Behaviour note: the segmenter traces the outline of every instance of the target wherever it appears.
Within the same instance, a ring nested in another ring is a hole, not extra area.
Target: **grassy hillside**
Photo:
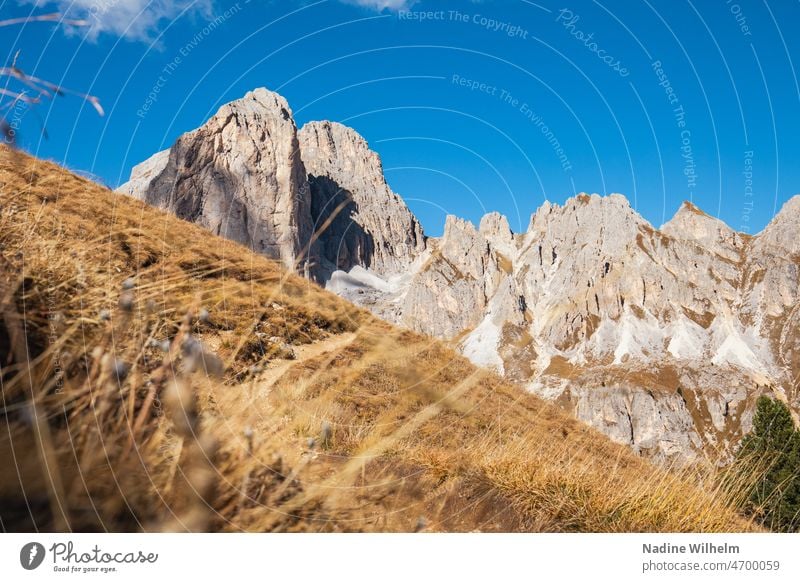
[[[736,500],[719,481],[695,468],[672,472],[655,468],[549,405],[467,362],[440,342],[388,325],[242,247],[78,177],[57,166],[4,148],[0,152],[0,356],[3,414],[0,419],[0,525],[3,530],[294,531],[739,531],[753,527],[737,515]]]

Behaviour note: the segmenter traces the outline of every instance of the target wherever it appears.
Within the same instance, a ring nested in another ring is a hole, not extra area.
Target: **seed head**
[[[118,382],[122,382],[127,376],[129,372],[129,367],[127,363],[118,359],[114,361],[112,368],[112,375],[116,378]]]
[[[245,438],[247,442],[248,449],[248,453],[252,454],[253,450],[253,437],[254,433],[252,428],[249,426],[245,426],[243,433]]]
[[[328,447],[330,443],[332,437],[333,431],[332,427],[330,423],[326,421],[322,423],[320,434],[323,446]]]
[[[184,339],[182,346],[182,351],[184,356],[188,357],[195,356],[199,356],[202,352],[202,346],[200,342],[191,335],[187,335]]]
[[[128,290],[120,295],[119,301],[119,305],[120,309],[126,312],[130,312],[133,311],[135,301],[133,293]]]

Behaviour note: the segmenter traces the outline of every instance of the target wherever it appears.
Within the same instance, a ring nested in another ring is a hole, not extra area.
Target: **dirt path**
[[[257,392],[262,395],[266,395],[277,381],[288,371],[297,364],[326,353],[338,350],[350,344],[356,337],[356,333],[345,333],[335,335],[320,341],[300,346],[294,347],[295,359],[291,360],[281,361],[278,365],[269,368],[259,375],[257,382]]]

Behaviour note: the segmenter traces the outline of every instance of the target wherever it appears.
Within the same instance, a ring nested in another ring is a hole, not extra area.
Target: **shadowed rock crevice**
[[[351,192],[345,189],[330,177],[309,175],[309,185],[311,192],[311,215],[314,232],[322,231],[315,245],[315,253],[318,263],[312,271],[316,279],[324,284],[336,270],[349,271],[356,265],[370,269],[375,251],[374,237],[357,221],[359,207]]]
[[[366,141],[353,129],[337,123],[324,121],[307,123],[298,133],[302,157],[310,181],[312,204],[318,208],[328,208],[331,213],[340,202],[332,204],[330,198],[346,194],[353,203],[343,222],[332,226],[320,238],[327,248],[326,255],[328,261],[346,271],[355,266],[365,267],[382,276],[390,276],[404,273],[410,265],[426,248],[426,240],[419,223],[400,197],[391,190],[385,180],[380,156],[370,149]],[[339,256],[331,256],[330,247],[341,247]],[[354,250],[363,254],[358,260]],[[320,223],[315,215],[315,223]]]

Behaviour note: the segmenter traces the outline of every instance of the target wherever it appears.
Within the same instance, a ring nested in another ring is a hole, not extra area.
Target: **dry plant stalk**
[[[90,104],[101,117],[105,114],[98,97],[62,87],[41,78],[26,74],[17,64],[21,52],[17,51],[10,66],[0,67],[0,78],[7,78],[5,86],[0,88],[0,95],[8,98],[5,103],[0,102],[0,111],[11,111],[21,102],[29,106],[39,105],[43,99],[48,99],[69,94],[79,97]],[[0,21],[0,27],[10,26],[38,22],[54,22],[60,25],[80,27],[88,26],[89,22],[84,20],[66,18],[59,12],[39,15],[31,15],[24,17],[8,19]],[[3,116],[0,120],[0,130],[3,134],[7,145],[16,145],[16,130]],[[9,88],[9,83],[12,79],[23,87],[19,89]],[[47,136],[46,130],[43,128],[44,135]]]

